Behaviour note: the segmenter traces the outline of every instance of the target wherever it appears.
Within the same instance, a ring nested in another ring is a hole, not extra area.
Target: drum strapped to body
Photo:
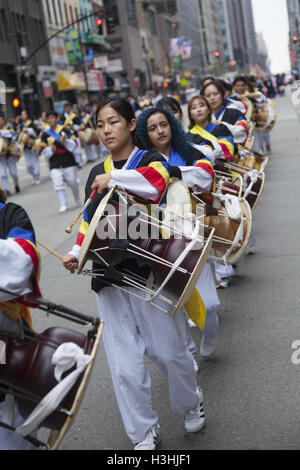
[[[90,128],[86,128],[84,132],[84,140],[87,145],[98,145],[100,142],[97,132],[94,129]]]
[[[89,226],[81,248],[79,260],[78,273],[89,275],[103,282],[134,295],[151,304],[170,315],[174,315],[190,298],[205,263],[208,258],[212,242],[213,229],[206,229],[206,240],[201,233],[205,228],[191,212],[191,201],[188,197],[188,206],[181,211],[181,200],[176,189],[176,204],[172,205],[169,200],[169,193],[175,185],[183,187],[189,197],[189,192],[183,183],[176,182],[170,184],[166,195],[167,209],[153,205],[137,204],[133,197],[113,187],[100,203]],[[87,261],[94,261],[100,269],[82,270]],[[105,224],[111,228],[111,237],[103,237]],[[142,269],[130,269],[129,262]],[[122,225],[125,230],[124,235],[119,236]],[[126,287],[132,287],[136,288],[134,293]],[[160,305],[155,304],[156,299],[160,300]],[[139,231],[132,232],[138,225]]]
[[[6,343],[6,359],[5,364],[0,364],[0,391],[13,396],[19,412],[26,422],[16,430],[9,423],[1,422],[0,426],[16,432],[37,447],[52,450],[56,450],[73,423],[79,410],[95,360],[102,332],[103,322],[98,318],[90,317],[39,297],[28,296],[24,298],[30,305],[84,326],[90,326],[89,331],[84,334],[67,328],[57,327],[50,328],[39,334],[24,328],[21,334],[10,331],[6,327],[3,332],[3,323],[0,322],[0,339]],[[42,442],[27,435],[38,426],[49,430],[48,442]],[[8,409],[5,415],[11,414]],[[60,377],[59,371],[64,374]]]
[[[255,115],[255,120],[257,127],[261,129],[262,131],[266,133],[270,132],[273,128],[276,122],[277,118],[277,112],[276,108],[275,103],[268,100],[267,104],[266,104],[262,110],[258,111]]]
[[[240,173],[243,178],[243,186],[242,197],[247,200],[253,212],[254,211],[263,191],[265,180],[265,175],[264,171],[257,171],[256,169],[250,170],[249,168],[239,164],[233,163],[226,163],[225,165],[228,170],[234,173]]]
[[[2,138],[0,138],[0,155],[8,155],[12,156],[18,161],[21,157],[23,153],[24,149],[23,145],[16,142],[12,143],[8,143],[6,139]]]
[[[18,144],[24,147],[24,148],[26,147],[32,149],[35,143],[35,139],[29,136],[29,134],[24,131],[22,131],[19,136],[18,140]]]
[[[210,258],[226,266],[233,264],[240,258],[247,246],[251,231],[252,225],[252,211],[247,201],[243,198],[228,194],[215,193],[211,193],[214,198],[213,206],[206,204],[206,214],[204,218],[205,225],[214,228],[212,251]],[[192,196],[197,204],[203,204],[201,197],[203,193],[192,192]]]

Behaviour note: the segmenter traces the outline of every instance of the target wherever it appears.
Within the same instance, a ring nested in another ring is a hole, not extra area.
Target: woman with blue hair
[[[190,144],[185,133],[180,124],[171,112],[166,109],[156,107],[145,111],[140,116],[137,123],[137,132],[147,149],[154,149],[165,157],[171,168],[171,176],[183,181],[190,188],[196,187],[209,193],[214,192],[215,184],[214,171],[211,162],[197,149]],[[211,356],[215,350],[218,327],[218,323],[217,308],[220,304],[216,289],[214,277],[210,262],[207,262],[204,267],[197,283],[196,287],[203,300],[206,311],[206,320],[203,332],[200,350],[201,355],[205,357]],[[206,200],[207,207],[211,205],[213,201],[211,194]]]

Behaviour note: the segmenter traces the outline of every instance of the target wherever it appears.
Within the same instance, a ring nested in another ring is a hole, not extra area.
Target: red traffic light
[[[169,86],[167,82],[163,82],[163,86],[164,88],[168,88],[168,86]]]
[[[233,67],[237,64],[236,63],[235,61],[230,61],[230,66]]]
[[[215,57],[218,58],[220,57],[220,52],[219,51],[215,51],[214,54]]]
[[[16,108],[20,106],[20,100],[18,98],[14,98],[12,103],[14,108]]]
[[[100,18],[99,18],[96,20],[96,24],[99,26],[101,26],[103,22],[104,21]]]
[[[293,35],[292,38],[293,41],[296,42],[298,41],[298,37],[295,35]]]
[[[293,62],[297,62],[297,61],[296,57],[293,57],[292,61],[293,59]]]
[[[293,51],[290,50],[289,53],[289,55],[293,56],[291,55],[293,55]]]

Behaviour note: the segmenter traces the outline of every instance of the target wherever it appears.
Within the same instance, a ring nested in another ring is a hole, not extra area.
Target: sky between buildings
[[[271,72],[273,73],[290,72],[290,64],[288,52],[288,36],[289,32],[286,0],[252,0],[256,31],[263,33],[271,62]]]

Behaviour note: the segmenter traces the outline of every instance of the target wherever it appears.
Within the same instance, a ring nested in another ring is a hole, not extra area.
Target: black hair
[[[204,86],[204,87],[201,92],[201,95],[205,96],[205,90],[206,90],[208,86],[214,86],[218,90],[222,97],[223,106],[224,105],[226,104],[225,97],[225,92],[224,88],[220,82],[216,80],[214,81],[213,81]]]
[[[234,86],[237,82],[242,81],[245,85],[247,82],[245,77],[241,75],[242,76],[237,76],[234,80],[233,84]]]
[[[233,87],[232,84],[227,81],[219,79],[218,81],[220,82],[224,89],[224,90],[232,92]]]
[[[157,113],[161,113],[165,116],[169,123],[171,128],[172,138],[171,144],[175,151],[177,151],[185,160],[189,157],[191,150],[191,146],[188,141],[186,134],[181,125],[172,112],[168,109],[156,106],[158,107],[153,108],[149,108],[142,112],[139,117],[137,123],[137,131],[139,135],[145,143],[145,148],[149,150],[153,149],[153,145],[148,134],[147,125],[148,119],[153,115]]]
[[[171,97],[164,97],[157,102],[156,107],[158,108],[170,110],[173,113],[179,112],[181,115],[182,117],[183,113],[180,104],[175,98]]]
[[[51,116],[53,116],[58,117],[58,113],[56,111],[52,110],[51,110],[47,112],[46,115],[47,118]]]
[[[108,106],[112,108],[126,120],[129,125],[133,119],[136,119],[135,113],[132,106],[126,99],[120,98],[116,96],[111,97],[107,98],[102,102],[98,106],[95,115],[95,119],[97,124],[98,113],[106,106]],[[141,149],[145,149],[144,143],[134,130],[132,133],[133,144]]]

